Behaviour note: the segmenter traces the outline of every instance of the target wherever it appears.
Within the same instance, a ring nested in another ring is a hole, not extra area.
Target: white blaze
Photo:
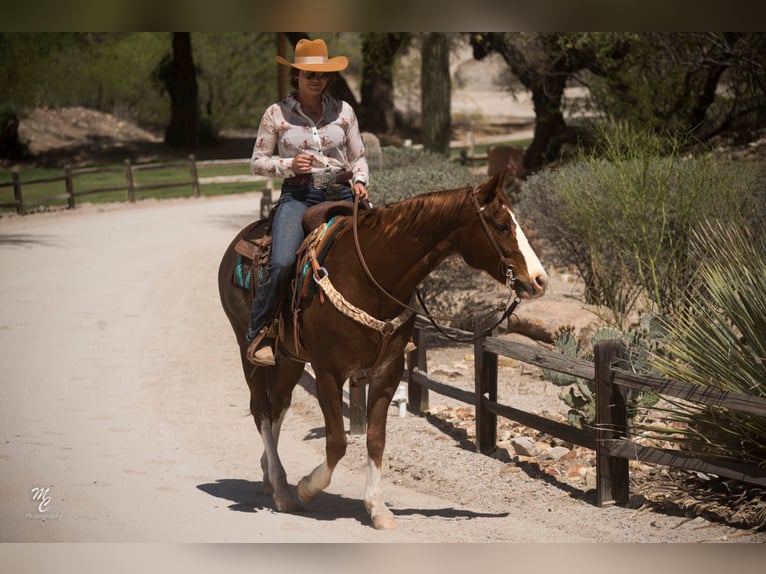
[[[526,237],[513,212],[506,207],[515,225],[516,233],[516,238],[519,249],[525,261],[528,273],[530,277],[535,277],[541,274],[546,275],[545,271],[535,252],[531,247]]]

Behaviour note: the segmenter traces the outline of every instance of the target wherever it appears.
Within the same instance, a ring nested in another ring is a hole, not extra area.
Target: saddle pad
[[[252,282],[252,260],[247,258],[241,254],[238,253],[234,268],[232,279],[233,284],[241,289],[250,290]]]

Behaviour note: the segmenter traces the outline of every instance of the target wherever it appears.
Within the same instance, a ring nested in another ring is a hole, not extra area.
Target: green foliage
[[[402,148],[386,146],[382,148],[383,168],[371,175],[371,198],[375,204],[382,205],[427,192],[458,188],[475,185],[486,180],[486,177],[474,175],[468,168],[459,165],[438,154],[427,153],[417,148]]]
[[[649,130],[635,130],[620,124],[602,127],[598,147],[582,157],[581,161],[533,176],[525,183],[520,211],[535,224],[536,233],[556,247],[561,264],[573,265],[584,280],[589,302],[605,306],[611,311],[613,324],[625,327],[630,321],[631,314],[642,309],[670,313],[677,307],[689,286],[697,264],[690,252],[690,239],[695,228],[710,217],[723,222],[735,222],[762,212],[763,207],[751,202],[759,195],[753,190],[757,182],[755,171],[746,165],[732,163],[714,155],[682,156],[684,142],[674,138],[663,139]]]
[[[273,57],[276,52],[276,34],[243,32],[213,33],[192,33],[195,64],[198,70],[199,96],[204,118],[219,127],[257,128],[264,110],[277,99],[278,93],[276,67]]]
[[[171,34],[163,32],[154,33],[1,34],[0,39],[0,101],[10,102],[18,107],[43,105],[52,107],[81,106],[116,114],[155,131],[165,129],[169,118],[169,101],[155,73],[160,62],[171,51]],[[257,127],[264,108],[277,98],[277,78],[274,61],[276,35],[272,33],[192,33],[192,42],[203,116],[210,126],[231,127]]]
[[[652,354],[651,364],[665,376],[707,387],[736,392],[755,397],[766,398],[766,273],[766,240],[762,233],[754,234],[745,228],[714,223],[703,227],[694,236],[694,253],[699,263],[698,281],[686,297],[688,304],[671,318],[662,321],[667,333],[662,342],[664,354]],[[675,401],[667,416],[688,426],[680,441],[686,450],[701,453],[713,454],[733,460],[766,466],[766,416],[758,416],[717,407],[706,407]]]
[[[761,33],[723,33],[719,32],[665,33],[653,32],[626,34],[585,34],[597,45],[601,44],[596,63],[590,68],[598,72],[588,83],[594,108],[636,126],[679,135],[692,132],[704,140],[724,129],[734,129],[735,133],[747,134],[764,126],[765,117],[763,111],[766,94],[763,83],[763,60],[766,55],[766,39]],[[620,58],[612,58],[610,44],[618,50]]]

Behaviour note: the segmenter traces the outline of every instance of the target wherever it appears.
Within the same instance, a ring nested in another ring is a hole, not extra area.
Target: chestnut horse
[[[341,310],[326,297],[315,296],[301,314],[300,326],[301,353],[296,353],[292,329],[290,295],[282,312],[285,319],[276,347],[276,366],[254,368],[244,357],[248,345],[244,337],[250,315],[250,293],[232,284],[231,278],[236,256],[234,247],[240,238],[251,232],[258,222],[243,229],[225,252],[219,271],[219,287],[222,304],[236,335],[246,380],[251,393],[250,410],[265,447],[261,460],[264,493],[272,494],[276,511],[293,512],[328,486],[334,469],[346,452],[347,442],[344,428],[342,387],[347,379],[364,379],[367,384],[367,439],[368,461],[364,502],[375,528],[395,528],[396,521],[385,503],[380,484],[388,409],[404,369],[404,350],[414,328],[414,315],[408,315],[399,302],[409,302],[417,285],[447,256],[459,253],[472,268],[484,271],[513,289],[520,298],[535,298],[544,294],[548,277],[518,223],[502,188],[504,172],[479,187],[428,193],[382,207],[358,212],[356,231],[349,215],[322,264],[322,271],[349,306],[388,326],[379,330]],[[307,360],[315,371],[316,393],[324,418],[326,435],[325,460],[297,484],[297,495],[289,488],[277,448],[281,424],[291,402],[292,391],[301,377]]]

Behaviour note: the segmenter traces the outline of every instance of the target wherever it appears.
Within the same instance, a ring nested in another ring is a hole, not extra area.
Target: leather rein
[[[437,323],[433,315],[429,312],[419,289],[415,290],[424,313],[401,301],[379,284],[370,271],[362,252],[358,236],[358,218],[359,196],[355,196],[353,212],[353,235],[358,258],[368,278],[379,291],[402,307],[411,311],[418,316],[426,318],[433,325],[435,329],[448,339],[460,343],[471,343],[487,336],[513,313],[521,301],[514,291],[515,279],[514,269],[510,261],[503,253],[499,245],[491,233],[483,212],[486,207],[480,205],[476,196],[479,190],[478,186],[470,193],[483,229],[505,269],[506,286],[509,290],[509,296],[500,319],[480,334],[469,338],[460,338],[452,335]],[[482,322],[486,321],[486,317]]]

